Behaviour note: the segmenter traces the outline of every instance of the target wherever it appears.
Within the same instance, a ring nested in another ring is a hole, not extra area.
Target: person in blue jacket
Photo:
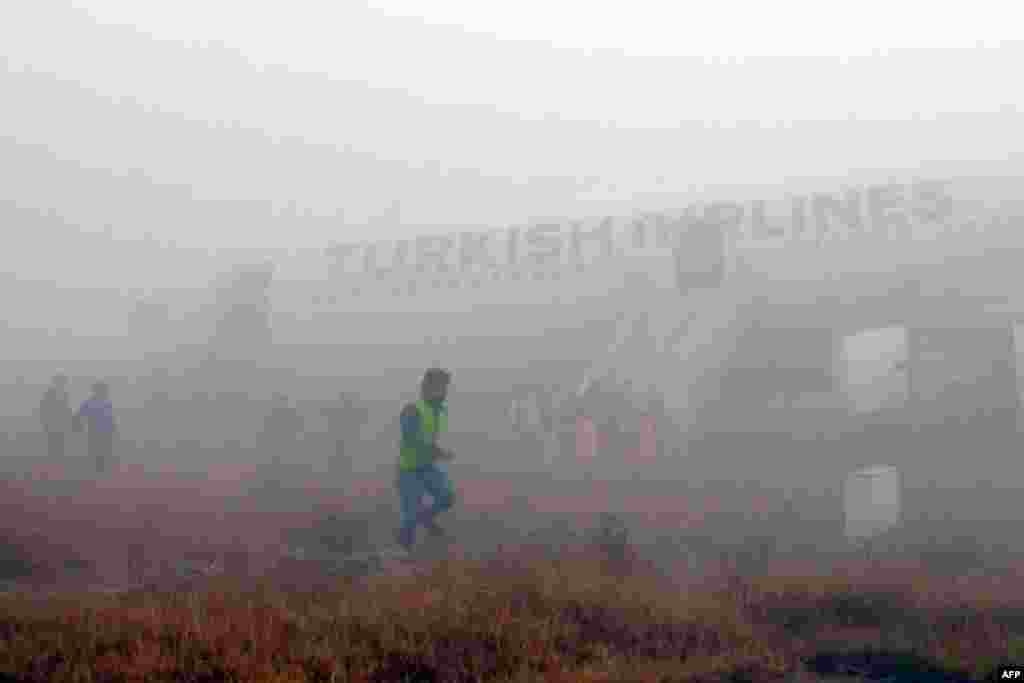
[[[86,426],[89,457],[96,463],[97,471],[102,474],[113,460],[113,451],[118,429],[110,396],[109,386],[104,382],[98,382],[92,385],[92,395],[81,404],[73,419],[74,431],[81,432]]]

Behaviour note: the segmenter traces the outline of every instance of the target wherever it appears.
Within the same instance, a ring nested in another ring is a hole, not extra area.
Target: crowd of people
[[[253,391],[219,392],[200,390],[186,378],[179,391],[166,373],[155,372],[151,378],[125,382],[116,401],[108,382],[94,382],[91,393],[80,402],[72,402],[67,375],[55,375],[37,407],[49,457],[63,458],[81,431],[90,461],[100,473],[109,469],[117,451],[171,446],[178,450],[178,463],[184,465],[192,450],[239,450],[229,456],[280,470],[296,463],[322,462],[334,473],[368,472],[383,466],[394,443],[394,415],[385,415],[387,400],[364,395],[363,387],[356,386],[327,397],[315,397],[317,387],[298,384],[295,401],[268,380],[269,398],[261,400]],[[631,446],[639,430],[639,414],[652,412],[661,421],[656,402],[645,401],[631,385],[603,380],[591,383],[582,393],[569,382],[508,383],[491,391],[467,386],[457,397],[461,419],[457,421],[459,440],[473,448],[516,448],[518,464],[530,471],[573,459],[580,417],[589,419],[602,436],[602,451],[613,455]],[[499,471],[501,458],[481,452],[478,460],[485,465],[492,460]]]
[[[433,368],[423,379],[419,400],[406,403],[404,409],[385,415],[356,390],[341,392],[328,401],[302,400],[298,405],[281,390],[272,393],[255,436],[259,444],[266,486],[280,490],[293,466],[309,467],[309,450],[297,446],[310,431],[309,419],[321,418],[326,439],[314,440],[333,473],[353,474],[353,460],[369,457],[367,443],[361,440],[362,428],[370,421],[383,423],[381,456],[398,463],[395,487],[402,510],[398,543],[411,549],[416,525],[424,523],[433,536],[444,532],[431,520],[454,504],[454,488],[441,462],[454,458],[450,448],[437,446],[436,438],[447,430],[449,371]],[[577,472],[581,421],[588,421],[602,436],[599,450],[615,461],[635,443],[638,418],[651,412],[651,401],[640,402],[636,388],[605,379],[591,383],[582,391],[542,383],[506,385],[501,392],[482,394],[470,390],[457,397],[456,421],[470,427],[458,430],[471,439],[457,443],[469,445],[471,468],[498,474],[515,472],[503,466],[510,460],[526,465],[522,472],[557,471],[563,464]],[[100,475],[112,469],[122,437],[121,420],[110,385],[102,380],[92,383],[90,394],[77,404],[72,399],[67,375],[54,376],[38,404],[39,419],[45,438],[47,455],[52,459],[65,459],[73,433],[83,433],[89,462]],[[129,393],[130,403],[143,403],[162,420],[181,418],[167,389],[167,378],[153,377],[153,383],[127,383],[125,388],[146,393],[144,397]],[[212,397],[208,392],[199,392],[183,405],[201,403],[209,424],[220,422],[222,435],[232,430],[230,394],[213,395],[214,402],[198,401],[198,396]],[[515,450],[514,457],[506,458],[492,437],[491,425],[479,422],[481,405],[508,428],[506,446]],[[420,511],[419,503],[424,494],[433,498],[434,506]],[[255,401],[247,391],[239,394],[252,408]],[[584,466],[602,469],[601,457]],[[189,424],[179,425],[178,434],[189,433]],[[522,457],[528,453],[542,454],[543,460]],[[145,434],[149,426],[142,426],[133,433]]]
[[[284,392],[274,392],[269,402],[255,400],[246,394],[228,393],[213,396],[200,392],[176,398],[156,376],[145,397],[138,397],[139,383],[134,384],[128,411],[116,410],[110,384],[104,381],[93,382],[90,395],[79,403],[72,400],[68,375],[58,374],[53,377],[38,403],[38,420],[45,438],[45,451],[51,460],[62,460],[75,449],[74,434],[83,433],[88,459],[98,473],[108,471],[118,453],[131,441],[131,446],[143,448],[165,443],[175,447],[208,445],[215,440],[228,450],[246,443],[257,445],[251,454],[264,465],[280,467],[290,459],[304,460],[307,456],[295,446],[310,430],[310,420],[320,417],[326,425],[325,439],[329,450],[325,459],[332,470],[345,471],[355,452],[354,443],[371,413],[369,406],[354,392],[342,392],[333,400],[315,402],[319,415],[305,415]],[[121,418],[126,412],[129,417],[127,439],[121,429]],[[255,414],[240,421],[239,413],[263,412],[262,417]]]

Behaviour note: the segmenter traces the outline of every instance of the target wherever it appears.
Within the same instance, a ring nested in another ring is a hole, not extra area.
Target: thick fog
[[[0,221],[9,244],[0,254],[2,469],[11,482],[50,471],[51,484],[24,484],[29,493],[52,493],[53,482],[123,476],[138,484],[174,472],[207,477],[231,467],[253,500],[301,502],[308,481],[349,497],[356,483],[377,482],[382,528],[398,523],[393,490],[403,406],[418,399],[421,375],[431,365],[450,369],[451,472],[467,505],[452,512],[458,526],[492,502],[487,486],[511,487],[517,525],[544,524],[539,497],[603,487],[603,510],[650,519],[651,508],[710,497],[740,516],[757,500],[779,513],[765,537],[786,529],[791,543],[843,538],[844,478],[870,465],[895,467],[903,496],[894,526],[911,539],[935,519],[989,525],[1022,520],[1012,494],[1024,482],[1018,449],[1021,205],[1024,150],[1018,69],[1024,44],[1004,40],[1007,22],[886,10],[886,19],[819,18],[806,7],[739,8],[689,15],[631,5],[628,17],[604,6],[523,4],[491,17],[467,4],[356,6],[176,3],[160,10],[139,2],[39,2],[0,11]],[[110,463],[98,469],[91,432],[61,422],[58,448],[40,401],[58,373],[68,376],[67,401],[72,414],[106,381],[117,427]],[[686,534],[715,545],[689,518]],[[736,539],[756,533],[730,517]]]

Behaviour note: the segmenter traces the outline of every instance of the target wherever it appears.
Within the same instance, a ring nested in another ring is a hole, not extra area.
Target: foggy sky
[[[201,284],[225,263],[245,259],[243,249],[319,249],[331,241],[402,237],[443,226],[491,228],[549,217],[579,217],[688,203],[714,192],[736,196],[911,173],[1020,174],[1022,154],[1015,66],[1024,58],[1024,44],[1003,42],[1008,28],[995,12],[964,16],[868,11],[805,29],[817,15],[807,7],[774,3],[769,17],[748,7],[673,14],[649,4],[633,5],[628,16],[601,5],[522,5],[491,17],[465,3],[437,4],[422,18],[400,2],[332,10],[321,4],[178,3],[166,10],[124,2],[45,2],[8,9],[1,24],[0,182],[4,185],[3,221],[18,234],[18,248],[7,252],[3,269],[27,278],[81,286],[152,287]],[[160,248],[189,249],[161,262]]]

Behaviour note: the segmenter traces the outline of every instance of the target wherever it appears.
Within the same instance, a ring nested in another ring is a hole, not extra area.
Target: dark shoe
[[[431,521],[424,524],[430,537],[437,539],[443,539],[448,537],[447,532],[434,521]]]
[[[395,538],[397,545],[409,553],[414,545],[414,538],[412,538],[412,534],[403,533],[402,529],[396,530]]]
[[[436,538],[445,536],[445,531],[437,524],[435,516],[431,513],[430,509],[423,509],[420,514],[418,520],[427,531],[430,536]]]

